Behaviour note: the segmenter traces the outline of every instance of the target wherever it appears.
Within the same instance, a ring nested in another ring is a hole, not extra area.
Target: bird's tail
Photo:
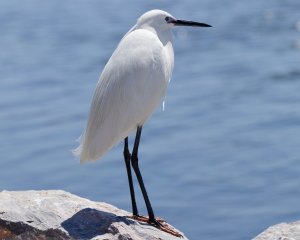
[[[79,139],[80,143],[78,147],[72,150],[73,155],[77,158],[79,158],[81,163],[86,162],[89,157],[86,151],[84,151],[84,133]]]
[[[101,158],[108,150],[112,148],[115,143],[115,141],[103,142],[99,136],[94,139],[92,141],[89,135],[87,137],[86,133],[87,134],[85,131],[79,139],[80,143],[78,147],[72,150],[73,154],[75,157],[80,159],[80,163],[83,163],[89,161],[94,161]]]

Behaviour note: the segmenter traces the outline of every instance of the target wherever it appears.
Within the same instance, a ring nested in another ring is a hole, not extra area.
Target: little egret
[[[154,111],[157,106],[164,100],[167,88],[171,78],[174,62],[174,56],[172,40],[172,28],[176,26],[211,27],[210,25],[193,21],[179,20],[174,17],[170,14],[161,10],[152,10],[145,13],[138,19],[136,24],[125,34],[104,68],[96,87],[92,100],[87,125],[84,132],[81,137],[81,141],[79,147],[74,150],[75,156],[79,157],[81,162],[98,159],[116,144],[124,139],[124,157],[128,178],[131,197],[133,216],[136,220],[146,221],[169,233],[176,235],[175,233],[163,226],[160,221],[156,219],[147,194],[139,168],[138,161],[138,151],[142,129],[144,124]],[[131,171],[131,164],[137,178],[148,212],[148,218],[139,216],[136,203]],[[131,154],[128,147],[128,135],[136,129],[136,135],[132,152]]]

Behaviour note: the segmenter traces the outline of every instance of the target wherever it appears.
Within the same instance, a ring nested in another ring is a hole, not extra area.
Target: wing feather
[[[107,151],[124,138],[139,125],[142,125],[154,111],[156,106],[161,102],[166,90],[170,76],[164,71],[165,58],[162,44],[154,33],[146,30],[139,29],[126,34],[109,60],[104,69],[97,84],[92,100],[90,111],[86,128],[81,138],[80,146],[74,150],[74,154],[80,158],[82,162],[89,160],[95,160],[101,157]]]

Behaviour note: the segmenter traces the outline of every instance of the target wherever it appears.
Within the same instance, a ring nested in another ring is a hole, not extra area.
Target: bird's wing
[[[106,65],[101,75],[92,100],[87,126],[81,140],[81,144],[75,151],[75,155],[79,156],[81,161],[98,159],[108,150],[124,138],[139,125],[143,124],[153,112],[155,108],[161,101],[165,93],[168,82],[170,77],[164,68],[165,62],[165,58],[163,50],[163,46],[156,35],[146,30],[134,30],[126,35],[122,40]]]

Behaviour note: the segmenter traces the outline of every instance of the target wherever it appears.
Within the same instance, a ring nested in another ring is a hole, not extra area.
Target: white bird
[[[142,128],[147,119],[151,116],[155,109],[164,99],[172,74],[174,62],[174,56],[172,40],[172,28],[179,26],[211,27],[208,24],[183,20],[178,20],[170,14],[161,10],[152,10],[143,14],[121,40],[119,44],[104,68],[97,85],[93,96],[86,128],[81,137],[81,141],[79,147],[74,150],[74,154],[83,162],[90,160],[96,160],[100,158],[110,149],[119,142],[124,139],[124,155],[127,171],[132,202],[133,216],[141,220],[145,219],[138,215],[132,179],[130,162],[135,172],[146,204],[149,217],[147,221],[157,226],[161,225],[155,218],[142,178],[138,165],[138,150]],[[128,135],[136,129],[136,137],[131,155],[128,148]]]

